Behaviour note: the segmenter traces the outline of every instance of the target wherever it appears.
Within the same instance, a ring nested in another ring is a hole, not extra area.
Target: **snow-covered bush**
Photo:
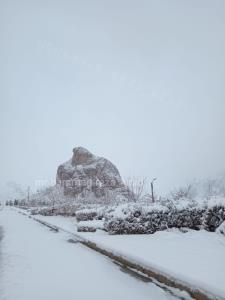
[[[102,220],[103,216],[103,209],[95,208],[91,208],[89,209],[83,209],[76,212],[76,217],[78,222],[83,221],[101,220]]]
[[[168,228],[176,227],[177,228],[187,227],[188,228],[198,230],[200,227],[202,223],[202,218],[203,214],[205,211],[204,209],[194,208],[189,208],[187,209],[179,210],[175,210],[168,213],[168,218],[167,216],[165,217],[167,224]]]
[[[198,209],[190,204],[185,207],[186,208],[173,205],[172,207],[170,202],[168,202],[163,204],[151,205],[143,207],[136,205],[131,205],[123,206],[120,211],[118,207],[111,215],[109,214],[104,224],[104,229],[111,234],[131,234],[152,233],[169,228],[176,227],[176,228],[187,227],[193,229],[199,229],[202,223],[202,217],[205,209]]]
[[[180,228],[184,227],[196,230],[203,228],[209,231],[215,231],[218,226],[225,220],[225,202],[218,205],[216,199],[210,203],[192,201],[183,199],[178,201],[166,201],[159,203],[142,206],[137,204],[127,204],[118,206],[113,212],[109,213],[105,216],[104,229],[111,234],[130,234],[153,233],[160,230],[164,230],[168,228]]]
[[[59,205],[52,207],[53,206],[48,206],[32,208],[30,209],[31,213],[31,214],[35,215],[39,214],[45,216],[52,216],[56,215],[67,216],[75,216],[77,210],[80,209],[81,205],[79,204],[75,204],[65,203],[60,205]]]
[[[225,235],[225,220],[216,230],[217,233]]]
[[[48,207],[37,207],[35,208],[31,208],[27,210],[33,215],[40,215],[38,214],[45,216],[53,215],[52,209]]]
[[[101,220],[105,218],[106,215],[112,211],[113,211],[114,207],[112,206],[107,206],[97,205],[95,206],[89,206],[89,208],[81,209],[77,211],[76,212],[76,217],[78,222],[83,221]]]
[[[225,206],[223,205],[214,205],[216,206],[209,207],[205,213],[204,216],[203,221],[203,225],[206,230],[214,232],[225,220]]]
[[[78,226],[77,231],[80,232],[96,232],[96,228],[95,227],[87,226]]]

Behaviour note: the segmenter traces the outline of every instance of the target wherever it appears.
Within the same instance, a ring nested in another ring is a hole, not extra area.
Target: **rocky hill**
[[[56,182],[62,186],[63,186],[65,195],[75,197],[75,198],[87,200],[87,202],[93,202],[98,201],[109,203],[113,201],[118,202],[128,201],[128,191],[122,180],[118,170],[110,161],[105,158],[96,156],[83,147],[77,147],[73,149],[73,155],[71,159],[58,167]]]

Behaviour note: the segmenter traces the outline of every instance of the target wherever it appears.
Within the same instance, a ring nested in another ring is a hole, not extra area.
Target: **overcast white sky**
[[[134,176],[158,177],[157,187],[159,192],[164,192],[193,178],[214,176],[225,171],[225,0],[145,0],[130,0],[48,1],[0,0],[0,36],[1,40],[0,55],[0,177],[1,185],[10,180],[33,186],[35,180],[54,178],[58,165],[71,157],[73,146],[84,146],[97,155],[104,156],[116,164],[123,177]]]

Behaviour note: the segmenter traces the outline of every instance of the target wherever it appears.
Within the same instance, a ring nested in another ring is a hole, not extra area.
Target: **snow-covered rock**
[[[82,147],[73,148],[73,155],[71,159],[58,167],[57,174],[57,183],[62,185],[64,188],[64,194],[80,199],[85,199],[89,202],[94,202],[99,200],[105,203],[110,203],[113,201],[117,202],[126,201],[128,196],[127,188],[125,187],[118,170],[110,161],[102,157],[98,157],[94,155],[86,149]]]

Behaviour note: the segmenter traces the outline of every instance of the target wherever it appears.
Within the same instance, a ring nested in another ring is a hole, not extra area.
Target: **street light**
[[[154,180],[155,182],[157,178],[153,178],[153,180],[151,182],[151,192],[152,198],[152,202],[155,202],[154,195]]]
[[[30,186],[28,186],[27,191],[27,201],[29,204],[30,196]]]

